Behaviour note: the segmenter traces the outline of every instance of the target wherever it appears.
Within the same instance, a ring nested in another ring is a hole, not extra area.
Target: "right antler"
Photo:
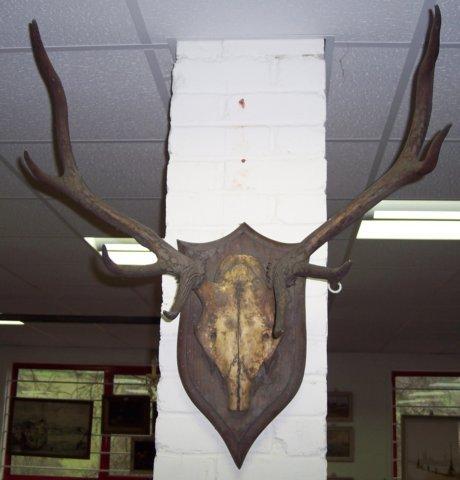
[[[77,168],[71,146],[68,121],[68,113],[66,97],[62,84],[44,48],[35,19],[29,25],[32,48],[36,63],[49,94],[52,108],[53,124],[53,135],[57,157],[63,168],[63,174],[59,177],[51,176],[42,171],[30,157],[27,151],[24,152],[25,161],[31,174],[39,183],[65,195],[77,204],[103,221],[137,240],[142,245],[155,253],[157,260],[153,265],[120,267],[111,261],[104,246],[103,249],[103,259],[107,267],[115,273],[127,276],[153,276],[168,274],[175,276],[179,282],[175,300],[171,309],[162,313],[170,321],[177,316],[191,291],[199,286],[203,280],[204,272],[202,265],[181,253],[167,243],[151,229],[132,219],[120,213],[91,192],[84,182]]]
[[[433,13],[430,9],[430,21],[427,31],[424,51],[417,69],[413,86],[413,106],[404,143],[391,168],[344,208],[326,221],[274,264],[271,270],[271,275],[275,293],[276,309],[274,336],[279,337],[283,332],[283,319],[288,300],[286,288],[294,284],[297,277],[323,278],[334,283],[347,273],[351,265],[348,261],[337,269],[323,268],[310,264],[309,259],[313,252],[364,215],[370,209],[393,192],[404,186],[419,180],[429,173],[436,167],[443,142],[449,132],[450,124],[434,134],[430,141],[423,147],[431,115],[434,74],[436,61],[439,52],[441,21],[441,10],[436,6]]]

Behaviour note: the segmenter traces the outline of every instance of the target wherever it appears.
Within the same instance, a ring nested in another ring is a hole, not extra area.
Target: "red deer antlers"
[[[321,278],[334,284],[347,273],[352,263],[348,262],[336,269],[309,264],[309,257],[321,246],[351,224],[359,219],[373,206],[399,188],[420,179],[435,168],[443,141],[448,133],[450,125],[435,134],[422,151],[431,113],[434,71],[439,49],[441,18],[440,9],[435,6],[435,12],[430,11],[430,23],[428,28],[424,52],[418,67],[413,88],[413,107],[407,135],[400,153],[389,170],[345,208],[321,225],[288,253],[271,266],[269,273],[270,282],[273,287],[276,303],[276,319],[273,335],[278,338],[283,332],[283,315],[287,300],[286,289],[294,284],[297,277]],[[162,312],[169,321],[177,316],[190,293],[201,285],[204,279],[204,266],[181,253],[167,243],[149,228],[118,212],[91,192],[85,184],[77,169],[71,148],[66,97],[60,80],[51,63],[42,43],[37,25],[34,20],[30,25],[31,44],[37,65],[49,93],[52,105],[54,138],[58,159],[64,170],[62,177],[53,177],[43,172],[32,160],[27,151],[23,152],[25,161],[33,177],[42,184],[62,193],[90,213],[135,239],[141,244],[155,253],[158,259],[154,265],[138,267],[120,267],[111,262],[106,251],[103,251],[103,258],[108,268],[117,273],[128,276],[153,276],[167,274],[175,276],[179,282],[176,298],[170,312]]]

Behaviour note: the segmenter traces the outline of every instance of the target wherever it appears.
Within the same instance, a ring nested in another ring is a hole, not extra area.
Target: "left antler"
[[[62,84],[46,52],[41,39],[37,23],[33,21],[29,26],[32,47],[37,66],[47,88],[51,101],[53,124],[53,136],[57,158],[63,170],[62,175],[58,177],[48,175],[31,159],[27,151],[24,152],[25,163],[31,176],[43,186],[63,195],[88,212],[104,222],[135,239],[142,245],[155,253],[157,260],[154,264],[143,266],[118,266],[111,261],[104,247],[103,252],[103,259],[107,267],[114,272],[125,276],[150,277],[166,274],[172,275],[179,281],[176,296],[170,311],[163,311],[164,319],[173,320],[179,313],[191,291],[199,287],[204,277],[203,265],[175,249],[150,228],[119,212],[92,192],[87,186],[78,170],[72,150],[69,130],[67,101]]]
[[[419,180],[432,171],[436,166],[442,144],[450,129],[450,124],[435,134],[422,151],[431,113],[435,64],[439,51],[441,19],[440,9],[436,5],[434,14],[430,9],[430,20],[427,32],[424,52],[418,66],[413,87],[413,107],[408,125],[408,130],[403,147],[389,170],[344,209],[336,214],[315,230],[287,254],[279,259],[272,269],[272,279],[276,302],[276,317],[273,335],[278,338],[283,332],[283,318],[287,304],[287,295],[286,288],[294,284],[297,277],[309,277],[325,279],[332,283],[338,282],[348,271],[352,262],[347,262],[337,269],[316,266],[309,263],[311,254],[333,237],[358,220],[370,209],[399,188]]]

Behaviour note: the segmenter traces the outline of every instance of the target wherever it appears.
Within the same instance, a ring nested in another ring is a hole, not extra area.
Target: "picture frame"
[[[328,392],[327,409],[327,421],[332,422],[353,422],[353,392],[330,391]]]
[[[422,477],[426,480],[437,480],[441,478],[458,478],[453,475],[460,473],[460,447],[459,443],[460,433],[460,416],[410,415],[401,415],[401,450],[402,480],[415,480]]]
[[[155,436],[131,437],[131,474],[152,474],[153,471],[154,459],[156,455],[155,442]]]
[[[7,451],[9,455],[77,459],[90,459],[93,412],[93,402],[84,400],[67,400],[36,398],[27,398],[17,397],[12,399],[10,413],[7,446]]]
[[[151,400],[149,396],[137,395],[108,395],[103,397],[102,407],[102,434],[150,435],[151,431]]]
[[[354,431],[353,427],[343,426],[328,426],[327,431],[327,453],[326,457],[329,462],[354,462]]]

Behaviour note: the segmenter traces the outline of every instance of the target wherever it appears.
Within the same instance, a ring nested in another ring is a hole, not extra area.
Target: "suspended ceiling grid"
[[[390,164],[401,138],[408,109],[409,84],[422,43],[430,1],[363,0],[217,1],[86,0],[3,1],[0,7],[0,219],[0,311],[39,314],[153,316],[159,315],[160,285],[134,283],[112,277],[104,271],[96,254],[84,243],[83,236],[104,236],[115,234],[92,219],[84,218],[48,195],[39,194],[23,181],[17,162],[25,147],[48,172],[56,168],[52,156],[49,101],[30,52],[26,23],[36,17],[46,46],[66,89],[70,110],[70,124],[77,161],[84,178],[97,195],[161,233],[162,179],[165,164],[170,78],[176,40],[199,38],[253,38],[315,35],[325,37],[328,80],[328,110],[327,141],[329,214],[339,210]],[[354,268],[344,283],[344,292],[331,303],[329,343],[330,351],[419,352],[447,353],[456,351],[460,336],[456,313],[460,302],[458,245],[454,242],[353,241],[353,228],[329,244],[330,265],[339,263],[351,246]],[[392,196],[404,199],[459,199],[460,81],[460,6],[456,0],[440,1],[444,23],[436,77],[431,132],[451,121],[455,124],[444,147],[438,170],[425,180]],[[0,343],[18,342],[11,330],[0,332]],[[51,327],[42,327],[45,337]],[[29,341],[40,336],[36,331]]]

